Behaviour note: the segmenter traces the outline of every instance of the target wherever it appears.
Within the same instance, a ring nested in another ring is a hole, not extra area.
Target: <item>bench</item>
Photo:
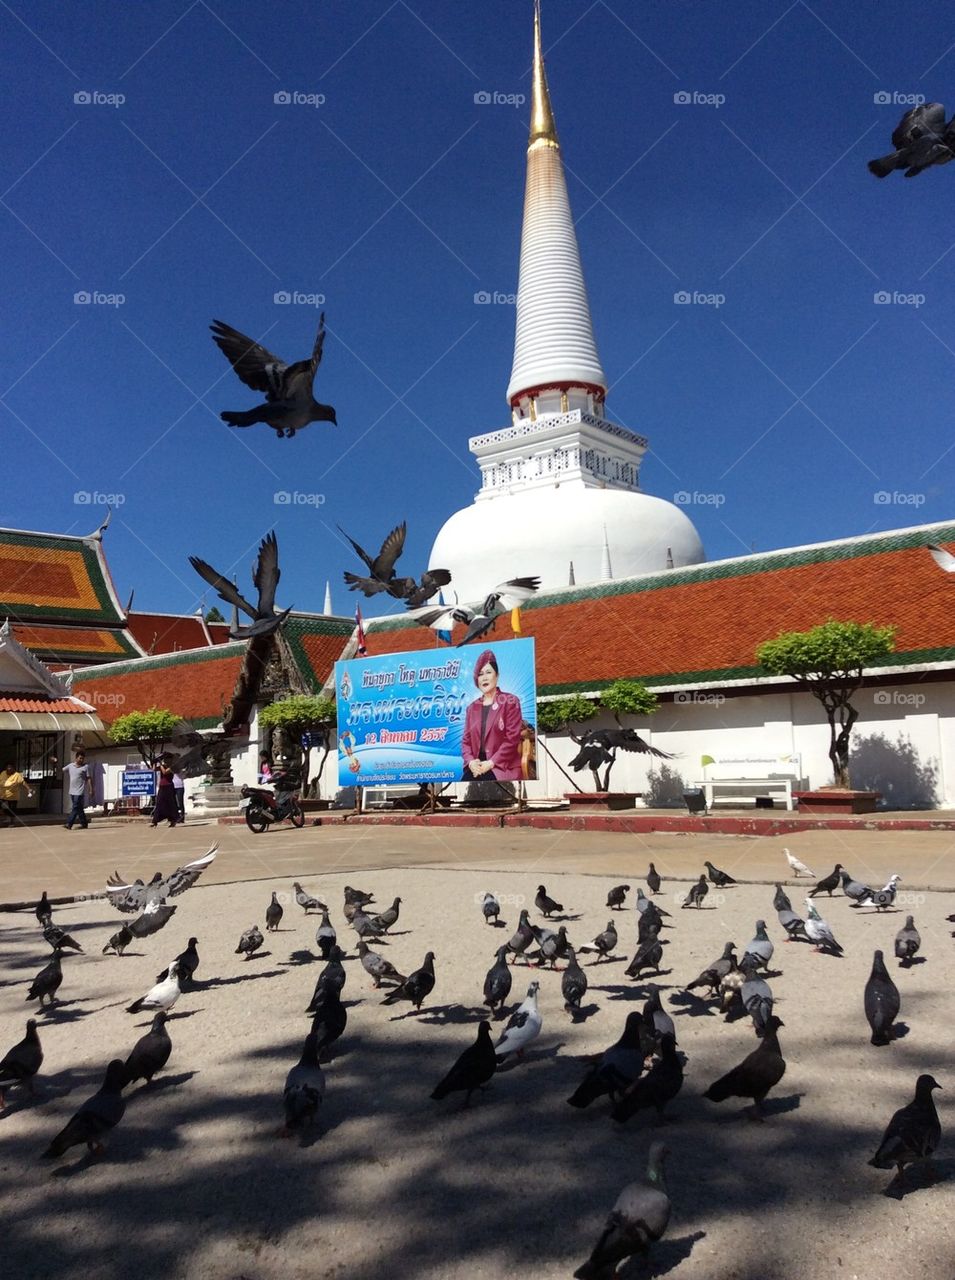
[[[756,807],[760,798],[772,797],[775,792],[782,795],[786,810],[794,810],[793,785],[797,780],[792,777],[752,777],[750,778],[712,778],[696,781],[691,784],[693,788],[701,790],[705,796],[707,808],[711,810],[717,801],[734,803],[742,799],[752,798]],[[730,792],[724,796],[717,795],[716,792]]]

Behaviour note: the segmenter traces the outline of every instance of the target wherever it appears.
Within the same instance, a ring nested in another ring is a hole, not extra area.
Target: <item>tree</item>
[[[181,723],[181,717],[166,709],[152,707],[144,712],[132,712],[117,718],[109,729],[109,737],[117,744],[135,743],[144,760],[150,767],[154,767],[163,753],[166,741],[171,740]]]
[[[575,733],[573,727],[582,725],[595,716],[601,708],[611,711],[619,729],[625,728],[619,719],[623,715],[649,715],[655,712],[658,704],[656,695],[641,682],[627,679],[618,679],[606,688],[595,702],[577,694],[538,704],[538,727],[547,732],[568,731],[572,740],[580,747],[595,745],[603,749],[603,757],[598,763],[605,766],[602,779],[596,764],[590,766],[596,791],[608,791],[611,772],[616,759],[619,744],[594,738],[607,732],[598,730],[587,733]]]
[[[882,664],[894,650],[895,627],[830,620],[805,632],[785,632],[759,646],[756,653],[757,662],[770,674],[789,676],[815,696],[825,709],[830,731],[829,757],[832,764],[834,785],[849,788],[849,742],[852,728],[859,716],[851,700],[862,684],[864,668]]]
[[[224,623],[226,620],[220,610],[216,606],[212,606],[205,616],[205,623]]]
[[[301,778],[300,793],[304,798],[308,784],[308,772],[309,750],[301,745],[304,734],[321,737],[324,750],[315,780],[320,778],[331,747],[331,738],[336,726],[336,703],[331,699],[309,695],[293,695],[270,704],[259,712],[259,723],[263,728],[284,730],[296,745],[299,755],[298,764]]]

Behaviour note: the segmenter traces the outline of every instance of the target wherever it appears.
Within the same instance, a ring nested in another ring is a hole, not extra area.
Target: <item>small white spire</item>
[[[330,581],[326,579],[323,613],[326,616],[332,616],[333,612],[330,585]]]
[[[672,548],[668,546],[667,549],[666,564],[666,568],[674,568],[674,562],[672,552]]]
[[[604,524],[604,537],[601,562],[601,581],[611,581],[613,577],[609,544],[606,526]]]
[[[573,561],[570,561],[569,566],[568,586],[572,586],[576,585],[574,566]]]

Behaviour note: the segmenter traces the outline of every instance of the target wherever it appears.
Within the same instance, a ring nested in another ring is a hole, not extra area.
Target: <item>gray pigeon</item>
[[[322,358],[325,335],[323,312],[310,358],[288,364],[259,343],[226,324],[217,320],[210,326],[213,338],[243,383],[252,389],[265,394],[266,402],[249,411],[223,411],[220,416],[229,426],[243,428],[263,422],[276,431],[277,436],[290,438],[313,422],[328,422],[337,425],[335,409],[314,400],[313,383]]]
[[[434,952],[427,951],[422,966],[391,991],[381,1003],[385,1005],[389,1005],[408,999],[419,1012],[424,1001],[433,989],[435,983],[434,962]]]
[[[327,960],[337,941],[337,934],[330,922],[327,907],[322,912],[322,921],[316,932],[316,943],[321,953],[322,959]]]
[[[652,969],[659,975],[663,952],[662,944],[659,940],[656,929],[650,931],[644,940],[638,944],[638,949],[625,972],[628,977],[638,978],[645,969]]]
[[[388,931],[386,927],[381,926],[360,907],[351,920],[351,925],[360,938],[378,938]]]
[[[725,944],[721,956],[701,972],[699,976],[686,986],[686,991],[692,991],[700,987],[709,986],[712,995],[717,995],[722,979],[737,966],[734,943],[730,941]]]
[[[290,1136],[295,1131],[313,1124],[324,1098],[325,1090],[325,1077],[318,1060],[318,1033],[313,1030],[306,1037],[299,1062],[288,1072],[284,1088],[283,1101],[285,1116],[285,1125],[280,1132],[282,1136]]]
[[[897,169],[905,169],[905,177],[915,177],[929,167],[949,163],[955,156],[955,120],[946,126],[944,105],[940,103],[920,103],[906,112],[892,134],[893,152],[868,162],[868,170],[879,179],[884,178]]]
[[[842,890],[845,896],[851,898],[853,906],[859,906],[872,892],[869,886],[855,880],[844,869],[841,873]]]
[[[705,874],[701,875],[698,882],[692,887],[681,905],[685,908],[690,906],[700,908],[704,899],[708,892],[708,886]]]
[[[367,973],[372,977],[374,986],[377,990],[383,981],[388,981],[400,985],[407,981],[406,977],[400,973],[392,963],[380,955],[370,950],[364,940],[358,940],[357,949],[361,964]]]
[[[775,883],[775,892],[773,900],[773,908],[777,913],[788,910],[792,911],[792,903],[779,882]]]
[[[599,1060],[590,1070],[573,1095],[567,1099],[569,1105],[579,1108],[584,1108],[601,1096],[609,1095],[612,1101],[616,1101],[617,1096],[639,1077],[643,1069],[645,1055],[641,1046],[640,1032],[642,1020],[641,1013],[631,1012],[627,1017],[623,1034],[617,1042],[604,1051]]]
[[[61,952],[56,946],[49,962],[35,977],[26,996],[27,1000],[38,999],[41,1009],[46,999],[48,1005],[52,1005],[62,981]]]
[[[646,878],[646,882],[648,887],[655,896],[659,892],[662,881],[660,876],[655,867],[654,863],[650,862]]]
[[[529,912],[525,909],[521,909],[518,928],[508,943],[508,951],[516,958],[523,955],[527,964],[526,952],[535,939],[535,933],[529,922]]]
[[[664,1178],[663,1163],[668,1150],[662,1142],[654,1142],[649,1149],[646,1178],[625,1187],[619,1196],[589,1259],[573,1273],[576,1280],[613,1280],[620,1263],[635,1255],[645,1256],[650,1246],[664,1235],[669,1221],[671,1206]]]
[[[397,922],[399,915],[400,905],[402,901],[401,897],[396,897],[393,901],[392,905],[384,911],[379,913],[371,918],[373,925],[382,931],[387,932]]]
[[[252,570],[252,581],[258,593],[255,606],[240,594],[235,584],[204,561],[194,556],[189,557],[190,564],[203,579],[215,588],[219,598],[233,607],[236,621],[230,628],[230,637],[235,640],[269,636],[276,632],[289,616],[291,608],[277,613],[275,609],[275,594],[281,575],[278,563],[277,541],[273,530],[260,543],[257,560]],[[238,626],[238,611],[252,619],[251,623]]]
[[[316,910],[327,911],[327,905],[308,893],[302,887],[298,882],[293,882],[293,889],[296,903],[302,907],[306,915],[311,911]]]
[[[669,917],[670,913],[664,910],[645,896],[642,887],[638,886],[635,903],[635,907],[641,916],[649,912],[660,917]]]
[[[498,617],[511,612],[525,604],[539,588],[541,580],[537,577],[514,578],[497,585],[476,608],[462,605],[431,610],[417,616],[419,624],[441,631],[450,631],[456,622],[467,626],[466,634],[458,641],[458,646],[470,643],[492,630]]]
[[[871,1029],[871,1044],[879,1046],[889,1045],[892,1038],[892,1025],[900,1010],[900,993],[885,968],[882,950],[875,950],[872,969],[864,990],[864,1005],[865,1013]]]
[[[485,893],[482,905],[482,910],[486,923],[489,924],[493,921],[496,925],[500,912],[500,904],[492,892]]]
[[[502,945],[496,952],[497,960],[488,972],[485,979],[483,991],[485,1004],[496,1014],[501,1013],[512,986],[512,975],[506,960],[508,948]]]
[[[339,987],[330,986],[320,986],[313,1001],[315,1005],[311,1028],[316,1037],[316,1054],[328,1056],[329,1047],[344,1033],[347,1022],[347,1010],[341,999]]]
[[[774,952],[774,945],[767,935],[765,921],[760,919],[756,921],[756,934],[744,951],[744,960],[747,955],[752,956],[763,969],[767,969]]]
[[[843,948],[834,937],[829,923],[820,916],[809,896],[806,900],[808,916],[805,922],[806,932],[816,951],[820,951],[839,957],[843,956]]]
[[[910,967],[913,958],[919,950],[921,945],[921,937],[915,926],[913,916],[909,914],[906,918],[905,928],[898,931],[895,938],[894,949],[895,956],[900,960],[901,967]]]
[[[265,939],[258,927],[254,925],[245,931],[240,939],[234,954],[244,954],[247,961],[262,945]]]
[[[69,949],[83,954],[83,948],[66,931],[52,923],[52,918],[47,916],[43,925],[43,936],[51,947],[63,950]]]
[[[554,912],[564,912],[563,904],[557,902],[546,894],[545,886],[542,884],[538,886],[537,894],[535,898],[535,906],[545,918],[549,918]]]
[[[745,955],[740,964],[743,980],[740,990],[740,998],[744,1007],[751,1017],[756,1035],[761,1036],[773,1011],[774,1000],[772,992],[767,982],[756,975],[756,968],[753,956]]]
[[[126,1083],[126,1069],[121,1059],[114,1059],[109,1064],[104,1081],[99,1090],[83,1104],[52,1142],[43,1154],[45,1158],[55,1158],[64,1154],[70,1147],[85,1143],[90,1151],[98,1155],[103,1153],[102,1139],[123,1117],[126,1105],[121,1093]]]
[[[107,954],[108,951],[113,950],[117,956],[122,956],[126,947],[132,942],[134,936],[128,926],[124,923],[119,930],[110,938],[108,943],[103,949],[103,955]]]
[[[725,887],[732,884],[736,884],[738,882],[727,873],[717,868],[710,861],[705,861],[704,864],[706,866],[710,881],[717,887]]]
[[[786,932],[788,941],[810,941],[806,928],[804,920],[796,914],[786,898],[786,907],[776,907],[779,922]],[[785,894],[781,895],[785,898]]]
[[[567,965],[562,975],[561,988],[565,1010],[572,1015],[580,1012],[580,1003],[587,990],[588,984],[587,976],[577,962],[574,949],[570,946],[567,951]]]
[[[171,1053],[172,1043],[165,1026],[168,1016],[165,1010],[161,1009],[155,1013],[150,1030],[137,1041],[125,1063],[126,1085],[131,1084],[140,1079],[145,1079],[147,1085],[151,1083],[153,1077],[166,1063]]]
[[[618,934],[614,923],[611,919],[604,930],[594,938],[592,944],[586,944],[579,949],[583,953],[590,953],[596,951],[598,955],[598,963],[612,954],[618,942]]]
[[[885,1169],[897,1167],[896,1179],[901,1183],[904,1179],[904,1166],[919,1161],[929,1161],[941,1139],[941,1126],[932,1095],[933,1090],[943,1088],[930,1074],[922,1074],[917,1078],[914,1101],[894,1113],[886,1129],[876,1154],[868,1163],[873,1167]]]
[[[267,906],[265,915],[267,931],[277,931],[282,918],[284,914],[284,910],[282,906],[278,901],[276,892],[272,891],[271,901]]]
[[[36,1075],[43,1060],[43,1053],[37,1031],[37,1021],[31,1018],[26,1022],[26,1033],[23,1039],[13,1046],[0,1061],[0,1111],[5,1108],[4,1090],[16,1084],[25,1084],[32,1096],[34,1092],[33,1077]]]
[[[333,988],[335,992],[340,993],[346,982],[346,972],[342,963],[344,953],[339,946],[333,946],[327,963],[317,979],[311,1002],[305,1012],[313,1012],[321,1001],[323,992]]]

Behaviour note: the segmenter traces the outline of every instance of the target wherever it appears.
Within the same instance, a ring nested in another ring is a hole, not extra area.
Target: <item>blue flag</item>
[[[437,630],[438,639],[448,645],[452,645],[452,632],[449,630]],[[438,602],[439,606],[444,606],[443,593],[439,591]]]

